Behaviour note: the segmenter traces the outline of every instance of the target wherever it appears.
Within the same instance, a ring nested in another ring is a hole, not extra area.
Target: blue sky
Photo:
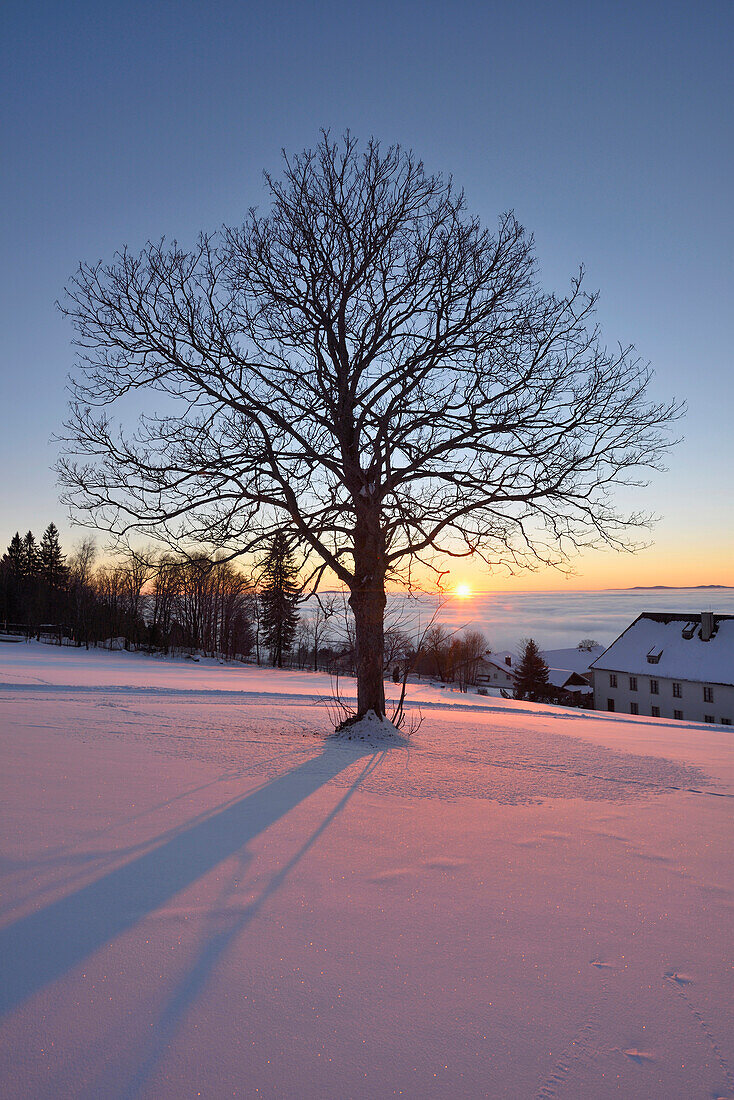
[[[297,150],[316,141],[321,126],[412,146],[431,170],[450,172],[467,191],[469,207],[488,223],[509,207],[534,234],[544,283],[562,289],[583,260],[591,287],[601,289],[600,319],[609,342],[633,342],[656,369],[655,396],[676,396],[689,402],[684,439],[669,469],[633,502],[663,515],[654,547],[635,560],[595,554],[579,563],[579,583],[734,583],[731,452],[734,388],[729,328],[733,307],[732,133],[734,4],[723,3],[229,3],[10,3],[3,7],[2,81],[3,122],[0,407],[0,543],[4,546],[16,528],[40,531],[54,518],[69,544],[75,538],[56,499],[49,438],[64,418],[65,377],[73,363],[70,329],[53,305],[80,259],[108,258],[116,247],[166,235],[189,244],[200,229],[238,222],[249,205],[265,203],[262,169],[279,169],[280,149]]]

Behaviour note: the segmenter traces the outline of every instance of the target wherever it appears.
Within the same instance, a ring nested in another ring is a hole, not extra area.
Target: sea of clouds
[[[396,594],[389,597],[387,618],[412,634],[418,626],[423,629],[437,611],[437,620],[453,630],[475,629],[483,632],[493,650],[516,649],[521,639],[532,636],[544,650],[576,646],[581,639],[591,638],[607,646],[643,611],[674,612],[696,612],[707,611],[734,614],[734,589],[662,589],[605,591],[504,592],[479,594],[465,600],[449,595],[438,610],[436,597],[422,596],[412,600]]]

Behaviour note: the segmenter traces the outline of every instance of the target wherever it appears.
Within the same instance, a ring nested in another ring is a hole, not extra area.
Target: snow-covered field
[[[579,712],[411,686],[411,697],[422,702],[423,723],[406,744],[389,748],[329,738],[326,676],[3,643],[0,647],[2,841],[0,931],[0,1093],[4,1098],[373,1097],[647,1098],[734,1097],[732,994],[734,736],[724,728]]]

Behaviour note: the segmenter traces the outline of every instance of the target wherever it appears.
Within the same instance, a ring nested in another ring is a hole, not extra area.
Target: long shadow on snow
[[[201,995],[217,965],[229,948],[257,915],[265,904],[279,889],[292,871],[341,812],[366,777],[378,766],[384,755],[384,751],[373,751],[351,785],[291,858],[272,876],[257,898],[253,899],[241,912],[236,912],[225,928],[214,928],[206,934],[194,959],[173,991],[153,1030],[150,1047],[147,1054],[125,1083],[119,1088],[118,1083],[125,1074],[124,1068],[108,1063],[107,1068],[94,1084],[91,1095],[115,1096],[119,1100],[136,1100],[143,1092],[167,1051],[187,1013],[195,1007],[197,998]],[[225,886],[214,907],[218,911],[236,890],[231,883]],[[218,917],[214,924],[221,923]]]
[[[187,789],[175,796],[153,805],[136,814],[131,815],[103,828],[94,830],[78,838],[76,842],[69,842],[47,850],[43,858],[24,860],[12,860],[0,854],[0,874],[10,872],[37,872],[46,867],[58,865],[60,859],[69,868],[81,867],[80,871],[68,873],[63,883],[55,882],[40,886],[36,890],[24,893],[24,901],[28,902],[43,896],[60,885],[70,889],[77,880],[86,877],[86,870],[90,864],[96,864],[95,870],[102,873],[108,865],[121,859],[147,851],[180,832],[180,826],[170,828],[155,838],[148,838],[133,845],[89,852],[79,852],[74,850],[77,845],[91,838],[95,840],[119,828],[153,815],[156,811],[170,806],[203,790],[247,776],[255,774],[256,767],[234,772],[230,771],[213,780]],[[213,815],[211,809],[193,817],[189,827]],[[6,912],[16,907],[12,902],[4,907],[0,904],[0,921]],[[260,761],[261,765],[269,764],[279,757],[273,756]],[[229,799],[220,809],[229,808],[237,799]]]
[[[0,930],[0,1015],[5,1014],[131,927],[240,849],[360,757],[375,750],[356,742],[326,741],[323,752],[207,818],[185,828],[159,846],[79,890]]]

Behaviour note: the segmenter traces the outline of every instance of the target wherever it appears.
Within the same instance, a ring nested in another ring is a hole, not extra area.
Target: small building
[[[602,645],[593,645],[589,647],[577,647],[543,651],[542,655],[549,669],[548,679],[558,692],[558,700],[568,705],[593,706],[593,692],[589,668],[593,661],[605,651]]]
[[[478,687],[510,690],[514,688],[516,676],[514,665],[516,658],[508,651],[498,653],[486,653],[479,660],[476,670],[476,683]]]
[[[486,653],[479,661],[476,672],[476,683],[478,687],[499,689],[512,692],[515,686],[519,659],[508,650],[498,653]],[[549,667],[548,680],[553,689],[552,696],[559,702],[575,705],[590,705],[592,689],[589,681],[584,674],[571,667]],[[554,651],[565,657],[566,651]],[[564,665],[573,663],[564,659]],[[585,664],[582,657],[579,664]]]
[[[558,702],[573,705],[591,705],[593,692],[589,681],[583,674],[564,668],[548,668],[548,682],[555,690],[555,696]]]
[[[734,717],[734,615],[643,612],[591,665],[595,709],[705,723],[731,724]]]

